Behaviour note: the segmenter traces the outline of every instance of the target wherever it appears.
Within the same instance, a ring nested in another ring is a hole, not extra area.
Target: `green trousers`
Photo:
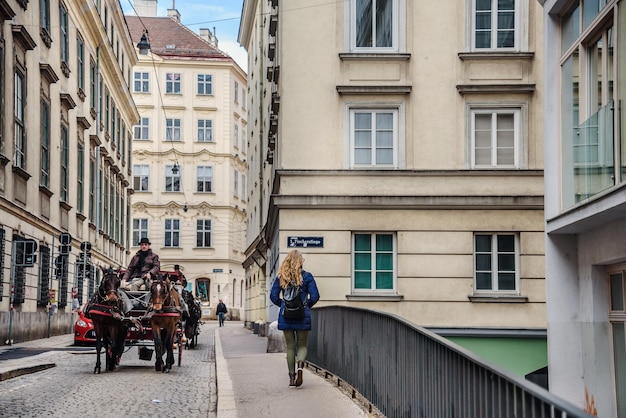
[[[309,330],[283,330],[287,348],[287,359],[288,369],[291,374],[295,372],[296,361],[305,361],[307,354],[307,345]]]

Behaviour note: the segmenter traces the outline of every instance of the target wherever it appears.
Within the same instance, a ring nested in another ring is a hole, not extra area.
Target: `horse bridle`
[[[105,280],[103,280],[98,288],[98,294],[102,300],[109,300],[109,295],[112,294],[117,294],[117,289],[113,289],[106,291],[104,290],[104,286]],[[109,274],[108,274],[104,276],[106,277],[110,277],[113,275]]]

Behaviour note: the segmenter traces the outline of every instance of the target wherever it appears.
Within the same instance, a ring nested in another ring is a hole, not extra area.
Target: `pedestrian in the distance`
[[[310,310],[320,298],[317,286],[313,275],[302,268],[304,258],[298,250],[291,250],[282,263],[273,284],[270,295],[271,302],[280,307],[278,318],[278,329],[283,331],[287,347],[287,363],[289,375],[289,387],[297,387],[302,386],[304,362],[306,360],[308,336],[311,326]],[[286,297],[292,293],[292,288],[299,288],[299,297],[303,305],[303,314],[301,318],[288,318],[284,316],[299,316],[296,314],[290,314],[286,306]]]
[[[228,311],[227,308],[222,299],[219,299],[219,302],[217,306],[216,310],[218,317],[219,322],[219,326],[222,327],[224,324],[225,315],[226,315]]]

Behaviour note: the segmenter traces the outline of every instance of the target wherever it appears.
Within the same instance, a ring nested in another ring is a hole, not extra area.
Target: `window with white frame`
[[[181,94],[181,73],[166,73],[166,94]]]
[[[164,226],[164,247],[180,247],[180,219],[165,219]]]
[[[514,50],[518,48],[519,42],[519,16],[520,0],[472,0],[472,15],[473,19],[472,24],[472,50],[499,50],[503,49]]]
[[[69,177],[69,132],[68,128],[65,124],[61,124],[61,161],[60,184],[60,201],[64,202],[68,202],[69,194],[68,195]]]
[[[239,196],[239,172],[236,170],[238,169],[233,169],[233,195],[237,197]]]
[[[211,166],[197,166],[197,185],[196,192],[212,192],[212,171],[213,171]]]
[[[519,167],[520,131],[520,109],[471,109],[471,164],[473,168],[490,167],[512,168]]]
[[[399,50],[400,23],[400,7],[403,6],[405,0],[350,0],[350,47],[353,52],[366,51],[395,52]]]
[[[357,292],[389,292],[395,290],[396,258],[396,245],[395,234],[389,233],[353,233],[353,289]]]
[[[234,81],[234,102],[237,103],[239,102],[239,83],[236,81]]]
[[[181,133],[181,119],[175,118],[166,118],[166,141],[181,141],[182,136]]]
[[[20,70],[16,70],[14,81],[14,162],[14,166],[24,169],[26,168],[26,141],[25,118],[25,94],[26,90],[25,85],[25,76]]]
[[[177,164],[174,171],[174,165],[165,165],[165,192],[181,192],[181,169]]]
[[[150,140],[150,119],[146,117],[141,117],[138,125],[134,125],[134,140]]]
[[[197,95],[213,95],[212,88],[212,75],[208,74],[198,74],[197,79]]]
[[[150,76],[149,72],[134,72],[134,92],[141,93],[150,93]]]
[[[133,218],[132,223],[133,224],[132,241],[131,246],[135,246],[139,245],[139,241],[143,238],[148,238],[148,218]]]
[[[64,5],[61,4],[59,10],[60,8],[60,43],[61,61],[67,64],[69,63],[69,19],[67,10]]]
[[[234,128],[233,143],[235,148],[238,148],[239,146],[239,127],[236,123],[234,126]]]
[[[211,247],[211,219],[197,219],[196,236],[196,247]]]
[[[137,164],[133,166],[133,187],[136,192],[142,191],[149,191],[149,179],[150,169],[149,165],[145,164]]]
[[[398,166],[398,143],[399,139],[398,126],[398,109],[350,109],[350,139],[351,167],[376,167],[389,168]]]
[[[213,142],[213,137],[212,133],[213,129],[213,121],[209,119],[199,119],[197,123],[197,142]]]
[[[518,289],[518,265],[519,247],[517,234],[509,233],[476,233],[474,236],[474,284],[476,292],[495,292],[516,293]]]
[[[245,174],[242,174],[241,177],[241,196],[240,196],[242,200],[246,200],[246,178]]]

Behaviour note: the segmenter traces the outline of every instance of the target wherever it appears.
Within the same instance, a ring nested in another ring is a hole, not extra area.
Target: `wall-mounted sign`
[[[223,271],[223,269],[221,268],[215,268],[211,271],[213,271],[213,273],[222,273]]]
[[[300,247],[324,247],[324,237],[293,237],[289,236],[287,240],[287,244],[289,248]]]

